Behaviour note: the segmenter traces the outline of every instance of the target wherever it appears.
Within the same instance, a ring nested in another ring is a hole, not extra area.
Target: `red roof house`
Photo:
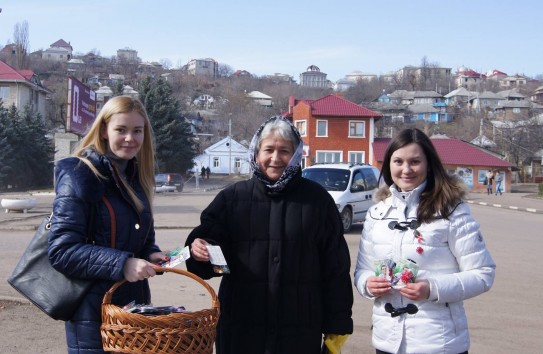
[[[45,118],[46,96],[50,91],[42,85],[37,75],[32,70],[17,70],[0,60],[0,100],[5,108],[14,104],[21,111],[27,104],[32,110],[37,111]]]
[[[444,166],[449,173],[458,175],[463,179],[470,190],[477,191],[486,192],[486,185],[483,184],[485,175],[489,171],[497,171],[504,176],[504,190],[509,192],[511,181],[511,172],[514,167],[512,164],[502,159],[496,154],[490,151],[464,141],[453,138],[441,137],[432,137],[431,140],[439,155]],[[374,160],[374,165],[380,169],[382,166],[386,149],[391,139],[389,138],[376,138],[373,144]]]
[[[374,134],[374,124],[382,115],[338,96],[330,94],[319,99],[313,100],[296,100],[290,97],[288,117],[292,119],[294,125],[298,128],[304,142],[304,158],[302,163],[303,167],[319,163],[347,162],[354,163],[372,163],[373,155],[371,150]]]

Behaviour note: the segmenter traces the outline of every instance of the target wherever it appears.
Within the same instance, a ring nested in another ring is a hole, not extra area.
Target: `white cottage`
[[[196,156],[193,161],[194,161],[195,165],[193,169],[196,173],[199,173],[202,167],[209,167],[211,174],[250,174],[250,168],[248,158],[248,148],[229,137],[227,137],[205,149],[203,154]]]

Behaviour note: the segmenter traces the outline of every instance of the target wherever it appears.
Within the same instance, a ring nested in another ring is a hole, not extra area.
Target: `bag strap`
[[[116,219],[114,210],[111,204],[104,194],[101,198],[102,202],[103,201],[107,208],[110,216],[111,228],[111,248],[115,249],[116,243]]]

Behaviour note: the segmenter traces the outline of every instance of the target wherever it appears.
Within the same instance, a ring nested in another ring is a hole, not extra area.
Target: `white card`
[[[227,264],[221,249],[220,246],[218,246],[206,245],[210,257],[210,261],[213,265],[217,265],[222,266]]]

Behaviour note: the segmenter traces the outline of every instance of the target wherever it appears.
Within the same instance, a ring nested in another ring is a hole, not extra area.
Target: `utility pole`
[[[229,176],[231,173],[232,168],[231,170],[232,152],[232,147],[231,130],[231,119],[229,119],[229,154]]]

